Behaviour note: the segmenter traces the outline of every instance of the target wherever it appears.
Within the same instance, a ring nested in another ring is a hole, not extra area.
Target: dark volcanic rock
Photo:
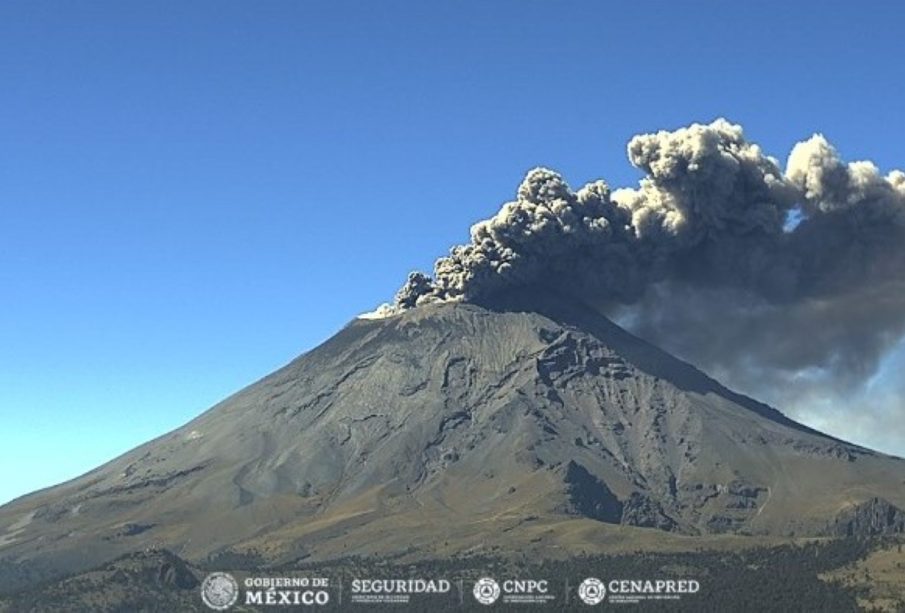
[[[568,487],[569,504],[568,508],[578,514],[600,521],[610,523],[620,523],[623,516],[623,505],[604,483],[590,473],[582,466],[574,461],[570,461],[567,466],[564,480]]]
[[[677,526],[676,522],[666,515],[661,505],[655,500],[640,492],[633,492],[624,505],[621,522],[627,525],[642,527],[655,528],[668,531],[674,530]]]
[[[832,535],[841,536],[872,536],[905,533],[905,511],[882,498],[876,497],[862,503],[854,505],[838,515],[829,531]]]
[[[168,548],[191,562],[228,557],[274,563],[303,558],[314,560],[352,555],[475,551],[549,547],[561,552],[607,547],[606,531],[632,532],[624,526],[638,526],[641,540],[657,529],[687,534],[729,532],[773,535],[822,533],[856,491],[858,503],[881,497],[896,508],[905,508],[905,462],[851,445],[797,424],[772,408],[728,390],[698,370],[635,337],[592,310],[568,301],[522,294],[486,304],[432,304],[386,319],[354,321],[326,342],[172,432],[147,443],[77,479],[0,506],[0,591],[97,566],[124,554],[149,547]],[[874,503],[844,522],[853,532],[895,529],[899,516]],[[175,566],[154,575],[164,582],[186,579]]]

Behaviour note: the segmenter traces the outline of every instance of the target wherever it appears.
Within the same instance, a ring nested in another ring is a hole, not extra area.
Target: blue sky
[[[53,2],[8,0],[0,4],[0,422],[0,502],[71,477],[174,427],[329,336],[356,314],[389,298],[411,268],[424,268],[511,195],[526,169],[541,164],[560,170],[574,186],[598,176],[623,186],[639,176],[625,160],[625,144],[632,134],[725,116],[744,125],[748,136],[779,157],[814,131],[823,131],[848,159],[872,158],[884,171],[903,166],[905,87],[901,25],[905,10],[893,3],[799,3],[543,2],[530,0],[455,2]],[[905,441],[876,441],[905,452]]]

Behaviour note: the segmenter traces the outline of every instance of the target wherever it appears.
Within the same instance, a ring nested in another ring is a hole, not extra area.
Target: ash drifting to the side
[[[895,170],[884,176],[872,162],[845,163],[821,134],[794,146],[784,168],[745,137],[741,127],[720,119],[710,124],[636,136],[627,144],[630,163],[647,173],[636,188],[611,189],[603,180],[572,190],[558,173],[541,167],[528,172],[515,197],[493,216],[472,226],[470,242],[453,247],[448,255],[437,260],[432,277],[415,271],[396,295],[395,303],[377,312],[385,316],[431,302],[474,301],[524,286],[547,288],[595,305],[645,337],[727,377],[744,368],[750,381],[786,382],[805,373],[823,373],[821,385],[863,383],[905,331],[905,173]]]

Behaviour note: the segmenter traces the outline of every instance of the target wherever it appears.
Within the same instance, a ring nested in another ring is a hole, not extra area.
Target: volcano
[[[832,438],[795,422],[774,409],[727,389],[702,372],[625,331],[592,309],[566,300],[513,294],[483,304],[449,303],[426,305],[384,319],[356,319],[320,346],[222,402],[177,430],[151,441],[74,480],[22,497],[0,508],[0,589],[12,589],[41,579],[77,572],[129,553],[163,547],[190,561],[251,559],[277,563],[301,559],[324,560],[352,554],[378,556],[412,552],[424,555],[525,551],[561,554],[610,550],[626,543],[633,547],[692,547],[709,539],[882,534],[905,531],[905,461]]]

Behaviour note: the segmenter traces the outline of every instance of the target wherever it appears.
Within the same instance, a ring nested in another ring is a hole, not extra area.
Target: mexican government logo
[[[578,595],[583,602],[589,605],[596,605],[603,601],[606,595],[606,589],[603,582],[598,578],[590,577],[583,580],[578,589]]]
[[[500,597],[500,586],[494,579],[485,577],[478,580],[475,584],[473,590],[474,596],[479,603],[487,605],[493,604]]]
[[[250,576],[243,579],[244,597],[241,605],[284,606],[321,606],[330,603],[331,582],[327,577],[268,577]],[[232,575],[222,572],[214,572],[207,576],[202,583],[200,591],[204,604],[210,608],[219,611],[224,611],[236,604],[240,596],[240,586]]]
[[[220,572],[216,572],[207,576],[202,583],[201,588],[202,600],[209,608],[220,611],[226,610],[234,604],[238,598],[239,594],[239,587],[235,579],[229,574]]]

